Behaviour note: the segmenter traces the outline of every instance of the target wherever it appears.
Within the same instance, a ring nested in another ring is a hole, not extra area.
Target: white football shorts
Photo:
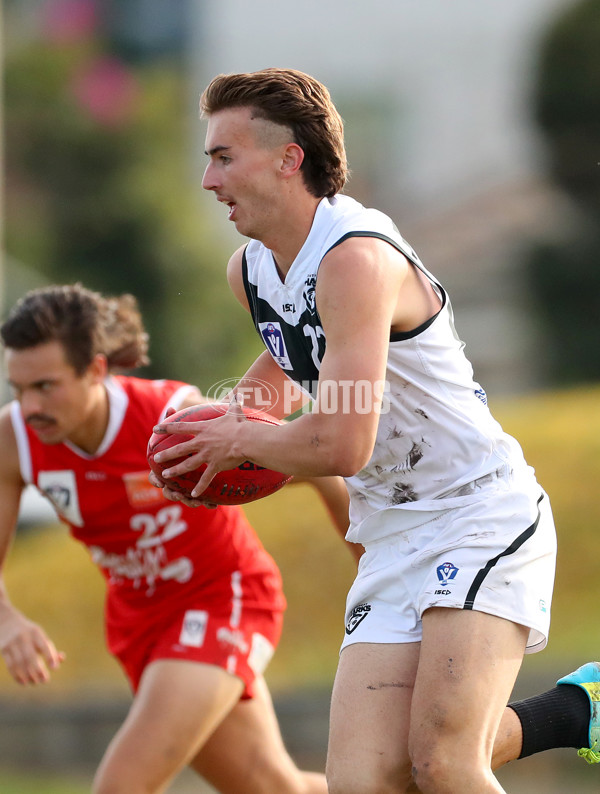
[[[355,643],[403,643],[420,641],[422,634],[421,616],[430,606],[483,611],[530,628],[526,653],[542,650],[547,643],[556,554],[556,536],[549,498],[534,480],[532,486],[516,487],[514,482],[488,491],[483,498],[465,506],[441,510],[423,524],[391,534],[382,533],[385,537],[365,544],[365,552],[360,560],[357,576],[347,596],[345,634],[341,649]],[[394,509],[382,511],[381,522],[394,522]]]

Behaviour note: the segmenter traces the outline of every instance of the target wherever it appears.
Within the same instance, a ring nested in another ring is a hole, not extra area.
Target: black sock
[[[523,744],[520,759],[545,750],[561,747],[583,748],[589,746],[590,702],[587,693],[577,685],[560,685],[542,694],[524,700],[509,704],[519,718],[523,731]]]

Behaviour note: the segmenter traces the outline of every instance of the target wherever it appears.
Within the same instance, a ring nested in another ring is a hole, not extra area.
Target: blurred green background
[[[2,311],[29,289],[43,284],[78,281],[107,293],[133,292],[138,298],[151,336],[151,365],[140,375],[187,379],[207,391],[220,379],[240,376],[260,348],[249,319],[230,295],[225,278],[226,259],[241,242],[210,196],[201,195],[203,128],[197,117],[198,93],[215,73],[283,64],[310,71],[328,84],[347,124],[351,194],[390,213],[431,270],[448,286],[457,314],[457,326],[498,419],[520,442],[552,500],[559,533],[559,555],[550,647],[525,661],[523,674],[527,692],[551,684],[557,674],[597,655],[598,633],[591,614],[597,596],[600,355],[598,239],[600,235],[600,0],[505,0],[501,3],[377,0],[349,15],[341,0],[325,5],[309,0],[294,29],[276,24],[286,0],[232,0],[227,4],[156,0],[5,0],[2,4]],[[324,716],[341,638],[343,603],[355,569],[315,495],[308,486],[293,485],[246,511],[282,570],[289,606],[282,642],[267,676],[283,716],[291,696],[306,704],[317,692]],[[18,606],[44,626],[69,659],[48,687],[20,690],[0,667],[0,693],[6,726],[11,707],[52,709],[88,701],[100,712],[102,702],[127,703],[128,691],[118,666],[103,649],[101,577],[61,525],[20,529],[5,570],[8,589]],[[0,772],[0,790],[9,794],[72,792],[62,764],[58,750],[54,765],[45,758],[40,777],[30,780]],[[590,777],[564,784],[563,768],[547,760],[546,771],[532,765],[528,792],[585,791]],[[324,739],[315,726],[317,750],[311,755],[299,738],[293,752],[307,764],[322,764]],[[62,721],[48,727],[50,744],[59,742]],[[87,788],[75,779],[73,794]]]

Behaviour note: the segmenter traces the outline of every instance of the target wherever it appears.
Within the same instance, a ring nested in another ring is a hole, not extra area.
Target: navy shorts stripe
[[[539,507],[540,503],[544,497],[543,493],[537,501],[538,509],[538,514],[534,523],[520,535],[502,552],[492,559],[488,561],[486,565],[477,573],[469,590],[463,608],[467,610],[472,610],[476,596],[483,582],[490,571],[498,562],[501,558],[509,555],[517,551],[536,531],[541,516]]]

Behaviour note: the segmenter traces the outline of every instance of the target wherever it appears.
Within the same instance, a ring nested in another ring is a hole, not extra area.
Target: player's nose
[[[213,163],[209,163],[206,167],[203,175],[202,182],[202,187],[207,190],[217,190],[220,183],[217,177],[217,169],[213,165]]]
[[[35,391],[31,389],[24,389],[19,396],[19,402],[21,407],[22,413],[26,416],[42,413],[40,395]]]

